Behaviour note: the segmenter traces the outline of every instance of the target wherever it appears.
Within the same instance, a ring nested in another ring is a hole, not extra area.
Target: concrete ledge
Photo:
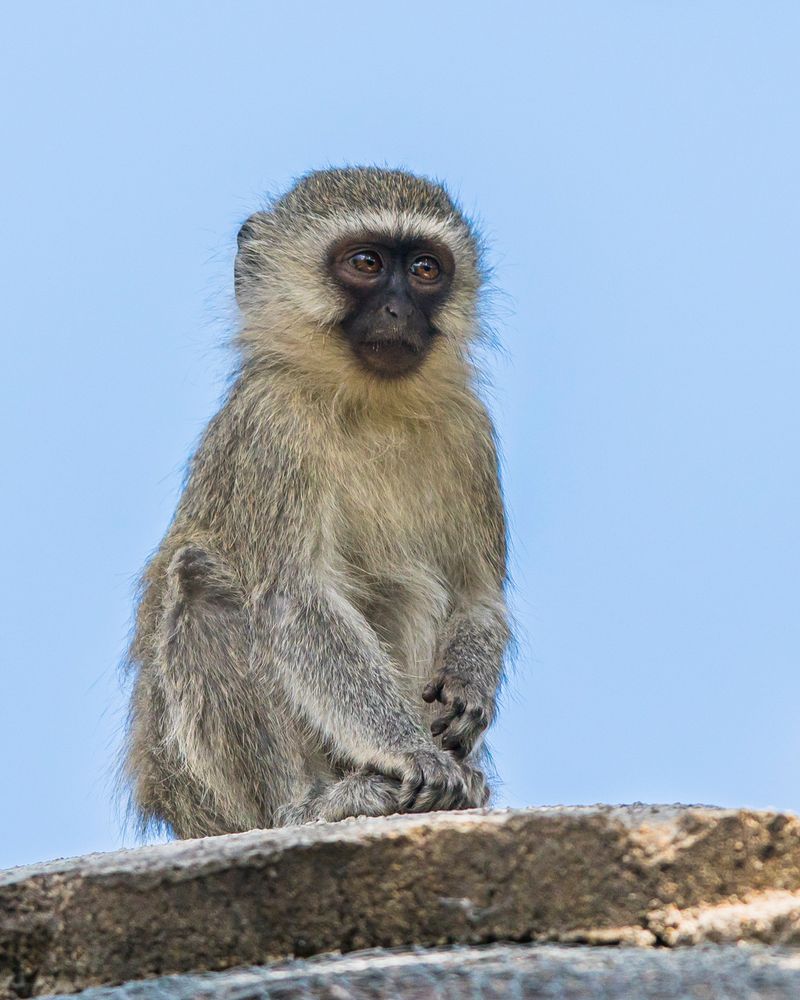
[[[182,842],[12,870],[0,875],[0,996],[20,997],[184,972],[200,972],[353,949],[517,941],[655,944],[749,939],[794,945],[800,936],[800,820],[790,815],[697,808],[631,806],[434,814],[351,821]]]

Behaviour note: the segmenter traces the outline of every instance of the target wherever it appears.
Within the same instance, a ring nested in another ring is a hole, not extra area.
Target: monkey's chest
[[[354,601],[414,684],[429,676],[442,626],[453,605],[456,592],[457,565],[464,560],[461,546],[467,514],[454,469],[448,460],[436,462],[422,450],[386,448],[356,452],[348,475],[331,477],[335,487],[332,499],[334,543],[342,573]]]
[[[431,463],[411,452],[390,462],[385,455],[381,460],[363,461],[354,465],[355,473],[338,481],[334,504],[338,526],[340,552],[348,562],[369,574],[396,576],[424,567],[438,576],[446,577],[459,526],[466,516],[457,491],[451,488],[452,481],[441,468],[437,471]]]

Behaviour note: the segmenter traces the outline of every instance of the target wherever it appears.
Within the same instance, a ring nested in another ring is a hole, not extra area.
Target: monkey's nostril
[[[397,318],[398,314],[394,305],[390,304],[385,305],[386,310],[392,317]]]

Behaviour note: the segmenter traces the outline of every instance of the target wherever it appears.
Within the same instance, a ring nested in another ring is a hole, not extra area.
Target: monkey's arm
[[[445,709],[431,724],[432,735],[441,738],[443,748],[452,751],[460,760],[469,755],[482,733],[493,721],[510,631],[504,593],[507,557],[506,526],[498,472],[498,462],[489,417],[481,410],[483,431],[477,438],[479,446],[472,467],[472,510],[470,530],[465,531],[455,607],[447,621],[440,640],[437,669],[421,695],[426,702],[439,701]]]
[[[502,676],[504,654],[510,636],[503,600],[478,602],[456,610],[448,620],[442,644],[438,669],[423,691],[422,698],[428,702],[440,701],[445,710],[430,724],[433,736],[441,736],[443,748],[454,752],[459,759],[467,756],[484,730],[492,723],[495,714],[497,693]]]

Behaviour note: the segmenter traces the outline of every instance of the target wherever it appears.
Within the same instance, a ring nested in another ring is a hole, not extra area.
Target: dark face
[[[365,239],[343,243],[334,248],[330,260],[330,267],[334,278],[347,292],[351,307],[340,326],[359,363],[373,374],[389,379],[410,374],[422,364],[438,333],[434,321],[436,310],[446,299],[453,275],[453,257],[445,247],[428,243]]]

